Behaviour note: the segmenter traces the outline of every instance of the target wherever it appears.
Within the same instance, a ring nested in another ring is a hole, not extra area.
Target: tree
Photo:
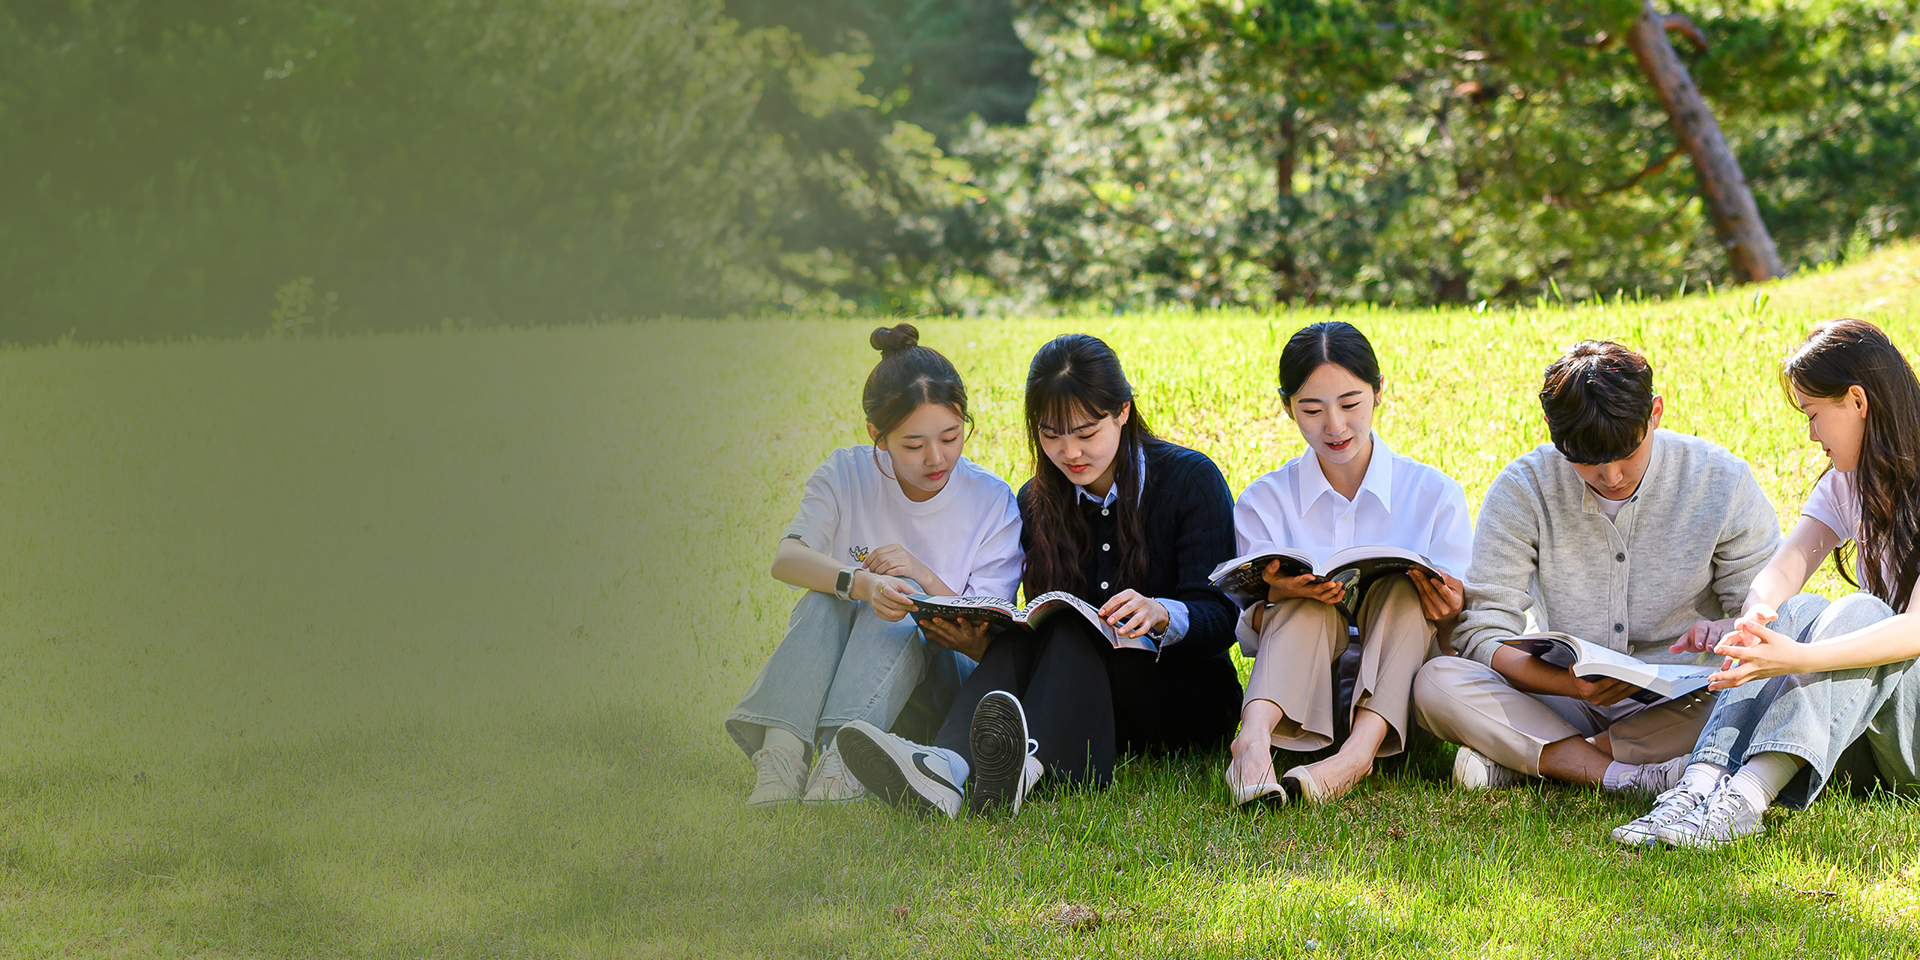
[[[1620,38],[1645,9],[1641,0],[1540,4],[1182,0],[1137,0],[1131,3],[1051,2],[1032,11],[1025,36],[1040,55],[1043,83],[1032,131],[984,131],[958,148],[980,171],[986,189],[977,220],[1003,258],[976,261],[1015,289],[1132,302],[1402,301],[1437,302],[1654,292],[1735,279],[1713,231],[1669,116]],[[1816,7],[1725,8],[1700,23],[1715,39],[1712,52],[1681,55],[1730,130],[1727,141],[1758,191],[1758,207],[1791,263],[1841,256],[1851,237],[1883,238],[1911,230],[1920,101],[1913,97],[1915,48],[1898,40],[1914,23],[1912,5],[1821,4]],[[1239,280],[1250,263],[1270,280],[1262,291]],[[1180,167],[1197,163],[1211,171],[1195,179]]]
[[[1726,248],[1733,273],[1738,280],[1759,282],[1782,276],[1785,272],[1738,162],[1724,140],[1713,113],[1666,36],[1671,29],[1686,32],[1702,50],[1708,46],[1705,35],[1686,18],[1660,15],[1650,0],[1645,0],[1643,10],[1628,32],[1628,44],[1671,119],[1673,127],[1692,160],[1718,239]]]

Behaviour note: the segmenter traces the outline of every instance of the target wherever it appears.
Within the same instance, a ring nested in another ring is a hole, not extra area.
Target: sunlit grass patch
[[[750,771],[719,723],[778,639],[796,595],[766,575],[771,550],[808,472],[832,447],[865,441],[857,401],[872,321],[663,322],[300,342],[12,349],[0,353],[0,530],[0,955],[271,957],[1150,956],[1880,956],[1914,954],[1920,819],[1907,799],[1830,796],[1802,814],[1768,816],[1768,835],[1719,856],[1614,847],[1604,834],[1645,804],[1547,784],[1476,795],[1446,788],[1447,751],[1426,746],[1325,808],[1233,809],[1216,753],[1124,758],[1109,792],[1043,789],[1016,818],[914,820],[874,806],[747,811]],[[1744,456],[1788,525],[1823,464],[1776,384],[1776,360],[1814,319],[1864,308],[1910,350],[1920,343],[1920,252],[1902,248],[1765,291],[1568,309],[1185,314],[923,321],[923,341],[950,354],[969,381],[977,426],[968,453],[1017,485],[1031,469],[1019,414],[1030,352],[1055,333],[1086,329],[1116,344],[1157,429],[1214,457],[1236,490],[1301,450],[1272,390],[1279,343],[1307,319],[1348,317],[1375,338],[1389,378],[1379,428],[1391,446],[1454,474],[1475,503],[1507,460],[1545,439],[1533,393],[1545,362],[1575,338],[1617,336],[1650,355],[1673,428],[1705,435]]]

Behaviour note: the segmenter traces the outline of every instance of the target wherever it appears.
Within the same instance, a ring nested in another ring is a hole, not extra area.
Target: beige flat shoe
[[[1366,774],[1345,783],[1319,783],[1305,766],[1295,766],[1282,775],[1280,783],[1286,791],[1293,796],[1319,803],[1329,802],[1338,799],[1351,791]]]
[[[1290,798],[1288,790],[1280,783],[1270,781],[1248,784],[1242,781],[1237,758],[1229,763],[1224,775],[1236,806],[1258,801],[1266,803],[1286,803]]]

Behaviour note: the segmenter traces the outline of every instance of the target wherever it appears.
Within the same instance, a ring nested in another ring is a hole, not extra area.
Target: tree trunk
[[[1785,271],[1737,161],[1727,145],[1712,112],[1666,36],[1666,22],[1649,0],[1644,1],[1643,11],[1628,34],[1628,44],[1668,114],[1676,134],[1691,157],[1701,193],[1709,210],[1717,237],[1725,248],[1737,279],[1756,282],[1784,276]]]
[[[1276,144],[1277,208],[1275,247],[1272,252],[1273,289],[1276,302],[1292,305],[1301,298],[1303,291],[1299,268],[1292,249],[1291,234],[1298,211],[1292,188],[1297,152],[1297,129],[1292,108],[1284,108],[1280,117]]]

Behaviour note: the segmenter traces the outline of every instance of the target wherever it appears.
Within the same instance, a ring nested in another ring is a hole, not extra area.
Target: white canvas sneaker
[[[1011,815],[1018,812],[1026,794],[1042,775],[1044,769],[1035,755],[1039,744],[1027,736],[1027,727],[1023,709],[1018,699],[1007,691],[991,691],[982,698],[975,710],[970,735],[974,783],[969,798],[969,811],[977,815],[1005,805]]]
[[[1687,817],[1707,799],[1704,795],[1682,786],[1674,786],[1659,795],[1654,808],[1645,815],[1613,829],[1608,836],[1615,842],[1631,846],[1651,846],[1658,842],[1658,831]]]
[[[1690,754],[1684,754],[1664,762],[1641,765],[1635,780],[1634,789],[1657,797],[1662,796],[1680,783],[1690,761]]]
[[[832,803],[854,801],[864,797],[866,791],[847,769],[836,742],[820,756],[809,773],[803,799],[810,803]]]
[[[1462,745],[1457,751],[1452,774],[1453,783],[1459,787],[1473,790],[1503,788],[1519,783],[1525,778],[1523,774],[1499,764],[1478,751]]]
[[[1689,814],[1675,822],[1656,829],[1655,834],[1658,840],[1674,847],[1711,850],[1727,845],[1742,838],[1764,832],[1761,810],[1756,810],[1744,795],[1731,788],[1731,776],[1722,779],[1713,792]]]
[[[806,787],[807,773],[804,764],[787,749],[776,747],[762,749],[751,756],[756,774],[755,787],[747,801],[748,806],[765,806],[792,802],[799,799]]]
[[[868,795],[900,809],[916,811],[936,810],[951,818],[958,816],[962,800],[962,794],[945,755],[881,730],[864,721],[853,721],[840,729],[834,740],[849,773],[867,789]]]

